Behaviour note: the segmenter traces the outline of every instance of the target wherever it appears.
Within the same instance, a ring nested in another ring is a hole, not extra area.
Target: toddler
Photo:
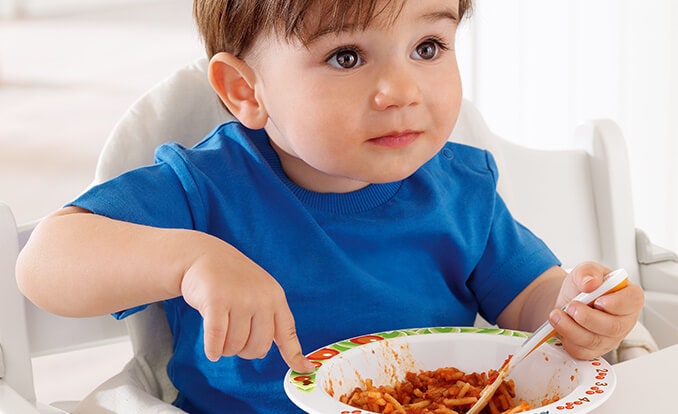
[[[460,109],[462,91],[454,45],[457,27],[472,5],[470,0],[271,0],[261,1],[195,0],[193,11],[209,57],[209,81],[225,106],[239,120],[219,126],[192,149],[169,143],[157,148],[155,164],[134,170],[93,188],[40,223],[20,257],[17,269],[19,286],[29,298],[44,309],[66,316],[116,315],[119,319],[162,300],[174,339],[168,374],[179,392],[175,405],[191,413],[288,413],[299,412],[284,394],[282,382],[288,366],[301,373],[314,370],[303,354],[344,338],[394,329],[433,326],[472,325],[477,313],[501,327],[531,331],[549,317],[569,353],[576,358],[594,358],[614,348],[635,324],[644,299],[641,288],[632,286],[597,300],[592,308],[573,302],[563,311],[559,309],[578,293],[595,289],[610,269],[594,263],[581,264],[568,275],[545,244],[513,218],[496,190],[497,168],[489,152],[448,141]]]

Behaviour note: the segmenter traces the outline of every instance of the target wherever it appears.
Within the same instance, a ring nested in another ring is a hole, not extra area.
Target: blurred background
[[[466,97],[475,102],[491,127],[498,135],[531,147],[554,149],[577,146],[572,137],[575,127],[588,119],[609,117],[620,125],[627,143],[631,172],[636,226],[645,230],[655,243],[678,252],[678,83],[678,2],[670,0],[475,0],[475,14],[467,23],[459,44]]]
[[[33,221],[58,208],[81,192],[92,180],[98,155],[107,135],[123,112],[146,90],[182,66],[203,55],[202,47],[192,23],[191,0],[0,0],[0,199],[10,205],[19,224]],[[121,341],[87,349],[33,358],[33,372],[38,402],[80,400],[102,382],[119,372],[132,355],[131,342]]]
[[[526,146],[554,149],[574,147],[573,133],[575,126],[591,118],[611,118],[621,126],[628,143],[636,225],[646,231],[655,243],[678,252],[678,79],[678,1],[667,0],[476,0],[474,15],[461,26],[457,45],[466,97],[476,104],[496,134]],[[12,207],[20,223],[35,220],[63,205],[82,191],[92,179],[97,157],[106,137],[118,118],[142,93],[180,67],[203,55],[202,46],[191,20],[191,0],[0,0],[0,198]],[[112,376],[130,355],[126,344],[107,361]],[[37,370],[70,367],[68,360],[37,361]],[[55,390],[56,383],[42,388],[44,401],[52,400],[50,391],[60,398],[82,398]],[[70,385],[80,377],[75,371]],[[88,382],[82,390],[92,389]]]
[[[4,16],[0,21],[0,198],[11,206],[19,222],[34,220],[58,208],[85,188],[92,179],[97,157],[107,135],[123,112],[145,91],[180,67],[203,55],[202,46],[192,24],[191,0],[0,0]]]

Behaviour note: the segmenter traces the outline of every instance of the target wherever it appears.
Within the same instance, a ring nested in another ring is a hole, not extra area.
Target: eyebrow
[[[459,21],[458,12],[451,9],[444,9],[446,10],[437,11],[425,14],[421,16],[421,19],[429,21],[446,20],[448,19],[458,23]]]

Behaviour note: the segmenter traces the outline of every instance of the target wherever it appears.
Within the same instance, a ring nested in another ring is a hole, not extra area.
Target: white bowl
[[[364,387],[364,381],[369,378],[373,379],[375,386],[394,383],[403,379],[408,371],[432,370],[442,367],[455,367],[466,372],[481,372],[499,368],[509,354],[513,354],[529,334],[523,332],[490,328],[439,327],[391,331],[357,337],[334,343],[309,354],[308,358],[316,364],[316,371],[311,374],[299,374],[289,370],[284,381],[284,389],[291,401],[308,413],[329,414],[348,414],[369,413],[339,402],[341,394],[348,394],[356,387]],[[611,394],[615,387],[616,378],[610,365],[602,358],[589,361],[576,360],[568,355],[557,340],[543,345],[510,371],[509,377],[515,381],[517,401],[526,400],[533,409],[527,412],[531,414],[556,413],[587,413],[602,404]],[[541,401],[558,396],[558,401],[541,407]]]

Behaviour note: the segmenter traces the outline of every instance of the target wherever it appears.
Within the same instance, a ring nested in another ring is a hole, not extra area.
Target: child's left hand
[[[600,297],[593,303],[592,307],[580,302],[569,302],[581,292],[591,292],[601,284],[604,276],[612,270],[595,263],[585,263],[575,267],[565,279],[561,287],[556,304],[558,308],[550,312],[549,319],[560,337],[566,351],[575,358],[582,359],[590,359],[598,357],[614,349],[632,329],[637,321],[641,309],[644,303],[644,296],[642,288],[637,285],[631,284],[620,290]],[[559,308],[568,304],[564,312]]]

